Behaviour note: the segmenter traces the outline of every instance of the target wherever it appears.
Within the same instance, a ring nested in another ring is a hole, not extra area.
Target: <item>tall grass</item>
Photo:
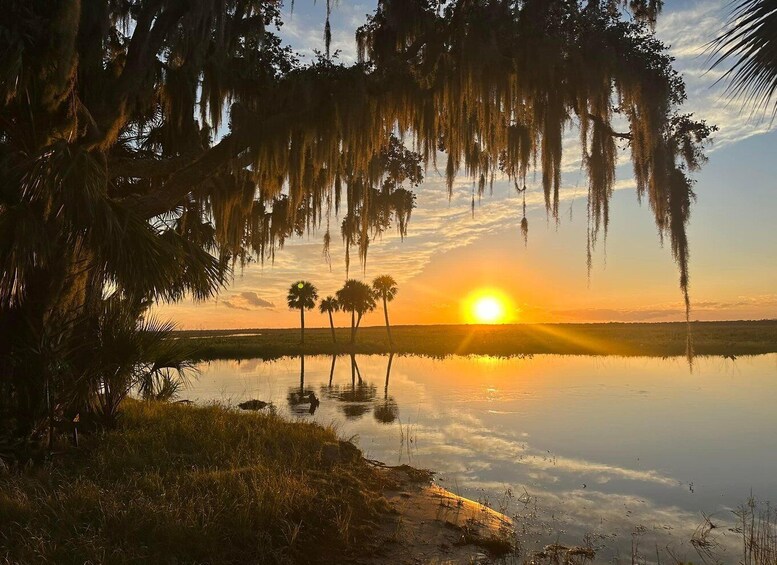
[[[333,430],[306,423],[291,423],[271,415],[238,414],[216,406],[203,408],[150,402],[126,401],[118,427],[84,448],[70,451],[44,467],[0,470],[0,562],[19,563],[340,563],[366,534],[365,524],[384,509],[378,474],[349,449],[342,449]],[[351,456],[331,456],[342,452]]]
[[[742,505],[734,512],[738,522],[734,531],[742,536],[742,561],[739,562],[745,565],[772,565],[777,563],[777,513],[770,503],[759,503],[752,495],[746,503]]]

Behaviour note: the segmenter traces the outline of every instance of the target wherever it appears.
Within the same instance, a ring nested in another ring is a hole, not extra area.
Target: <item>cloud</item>
[[[240,297],[242,298],[251,305],[260,308],[274,308],[275,304],[262,298],[258,296],[256,292],[246,291],[240,293]]]
[[[222,304],[228,308],[240,310],[249,311],[260,309],[271,309],[275,308],[275,304],[258,296],[256,292],[250,291],[243,291],[226,299],[222,300]]]

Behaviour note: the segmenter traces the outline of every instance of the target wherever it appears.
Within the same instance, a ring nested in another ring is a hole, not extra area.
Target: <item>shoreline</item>
[[[538,354],[645,356],[658,357],[685,356],[688,336],[687,325],[683,322],[651,323],[560,324],[425,326],[392,326],[393,347],[389,346],[384,326],[359,328],[355,344],[349,344],[350,328],[336,328],[336,344],[329,328],[305,329],[305,345],[300,344],[300,329],[181,330],[174,333],[176,339],[185,340],[192,349],[191,359],[195,361],[258,358],[267,360],[299,355],[395,354],[440,357],[452,355],[485,355],[506,357]],[[773,353],[777,353],[777,320],[726,322],[694,322],[690,324],[694,355],[740,356]]]

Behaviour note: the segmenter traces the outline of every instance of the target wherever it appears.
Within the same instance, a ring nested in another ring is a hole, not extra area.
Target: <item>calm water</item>
[[[196,401],[216,401],[234,404],[254,398],[272,402],[279,413],[335,425],[342,436],[353,437],[367,456],[390,464],[407,463],[436,470],[440,484],[471,498],[487,500],[495,507],[509,500],[509,512],[516,515],[530,547],[552,542],[580,544],[586,536],[600,547],[599,560],[630,560],[633,546],[650,560],[667,546],[678,556],[700,560],[688,541],[707,514],[720,527],[715,530],[718,556],[725,562],[736,562],[739,552],[738,536],[728,530],[734,518],[731,510],[744,503],[752,492],[758,499],[777,501],[777,354],[735,359],[698,358],[691,373],[684,359],[586,357],[546,355],[527,358],[453,357],[442,360],[405,356],[393,357],[388,375],[389,357],[377,356],[342,357],[337,358],[332,372],[332,357],[311,356],[273,361],[216,361],[200,365],[201,375],[183,395]],[[299,396],[313,391],[321,402],[313,415]]]

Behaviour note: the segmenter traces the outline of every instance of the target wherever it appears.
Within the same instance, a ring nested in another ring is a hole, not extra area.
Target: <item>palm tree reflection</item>
[[[313,390],[309,388],[305,388],[304,380],[305,374],[305,356],[300,354],[300,383],[298,388],[293,387],[288,390],[287,401],[291,412],[300,415],[307,413],[311,415],[314,414],[320,403]]]
[[[328,385],[331,389],[333,383],[333,379],[336,361],[337,356],[334,353],[332,356],[332,360],[329,377],[329,381]]]
[[[369,411],[371,404],[377,395],[377,390],[375,386],[365,382],[362,376],[356,360],[355,355],[351,354],[351,381],[350,386],[346,385],[345,386],[332,384],[335,361],[333,357],[329,386],[322,386],[321,391],[326,397],[342,403],[341,410],[347,419],[357,419],[361,417]]]
[[[391,353],[388,359],[384,390],[384,398],[382,403],[376,403],[374,407],[373,414],[375,420],[383,424],[388,424],[392,423],[398,418],[399,412],[398,406],[394,398],[388,396],[388,391],[390,375],[394,354]]]

